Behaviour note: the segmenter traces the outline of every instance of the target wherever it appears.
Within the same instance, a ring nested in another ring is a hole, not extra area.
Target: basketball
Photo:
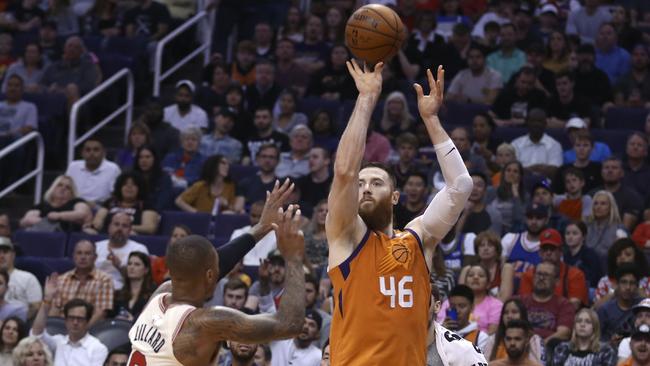
[[[345,30],[345,43],[355,57],[373,65],[380,61],[387,62],[397,53],[406,38],[406,30],[400,18],[393,10],[386,6],[375,4],[371,4],[362,7],[355,11],[348,20]]]

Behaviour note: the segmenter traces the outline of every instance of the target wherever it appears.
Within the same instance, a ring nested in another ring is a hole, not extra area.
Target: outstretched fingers
[[[417,83],[414,83],[413,86],[415,90],[417,97],[418,101],[419,100],[424,97],[424,94],[422,86]]]
[[[443,67],[441,64],[438,68],[437,73],[437,81],[436,79],[437,86],[437,94],[441,96],[444,91],[444,76],[445,72]]]
[[[380,61],[380,62],[377,63],[374,68],[374,73],[377,74],[381,74],[383,70],[384,64],[384,63]]]

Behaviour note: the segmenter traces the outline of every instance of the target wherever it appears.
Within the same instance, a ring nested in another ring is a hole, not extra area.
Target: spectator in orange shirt
[[[577,168],[573,167],[568,167],[562,176],[564,183],[566,193],[554,196],[554,205],[558,213],[559,213],[574,221],[580,221],[584,217],[589,216],[592,208],[592,200],[591,196],[583,194],[583,189],[585,185],[585,180],[583,172]]]
[[[578,309],[583,305],[588,305],[588,289],[584,273],[579,269],[575,267],[566,265],[562,260],[562,236],[557,230],[551,228],[543,230],[540,236],[540,247],[539,254],[542,261],[549,261],[560,267],[560,275],[555,287],[554,294],[565,297]],[[533,291],[533,283],[534,269],[530,268],[522,277],[519,290],[519,296],[530,295]]]

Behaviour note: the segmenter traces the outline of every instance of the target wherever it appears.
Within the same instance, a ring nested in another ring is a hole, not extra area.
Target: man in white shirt
[[[453,101],[491,105],[494,101],[503,85],[501,76],[498,72],[491,68],[486,66],[486,57],[484,51],[480,48],[476,46],[471,46],[467,53],[467,58],[468,68],[460,71],[453,79],[447,93],[448,99]]]
[[[270,231],[267,235],[262,238],[243,258],[243,264],[246,266],[259,266],[262,260],[265,259],[270,252],[276,249],[276,239],[274,231]],[[231,236],[231,240],[245,234],[250,232],[251,228],[259,222],[264,206],[264,201],[257,201],[251,205],[249,217],[251,224],[238,229],[234,230]]]
[[[583,7],[569,13],[565,31],[566,35],[578,35],[583,43],[594,43],[599,28],[603,23],[611,21],[612,15],[605,6],[600,6],[600,0],[585,0]]]
[[[120,173],[120,168],[114,163],[105,159],[105,150],[102,143],[98,140],[91,137],[83,143],[82,156],[83,160],[76,160],[70,163],[66,171],[65,175],[70,176],[74,182],[78,193],[78,197],[82,198],[91,204],[96,203],[100,203],[110,198],[115,180]]]
[[[551,179],[555,176],[555,172],[563,164],[562,148],[561,144],[544,132],[547,118],[546,113],[541,109],[535,108],[530,111],[527,122],[529,133],[513,140],[512,144],[515,149],[517,159],[522,163],[523,167],[536,173],[541,174]]]
[[[88,323],[93,312],[93,305],[81,299],[73,299],[64,305],[64,316],[67,335],[50,335],[46,330],[47,314],[57,290],[56,280],[49,278],[46,283],[44,300],[34,321],[30,334],[39,337],[47,344],[54,354],[53,366],[102,366],[108,354],[107,347],[96,338],[88,333]]]
[[[140,243],[128,239],[132,226],[131,217],[125,213],[117,213],[112,218],[108,228],[109,239],[100,241],[96,243],[97,258],[95,262],[96,268],[108,274],[112,277],[115,290],[120,290],[123,286],[123,277],[122,272],[125,271],[130,253],[136,251],[149,254],[147,247]]]
[[[636,305],[631,308],[635,316],[634,323],[635,328],[637,328],[644,324],[650,326],[650,298],[646,298],[640,302]],[[631,352],[630,345],[631,337],[627,337],[622,339],[619,345],[618,350],[618,362],[624,362],[627,358],[631,356]]]
[[[207,114],[203,109],[196,105],[192,104],[195,91],[195,86],[190,80],[181,80],[176,85],[175,103],[164,108],[164,121],[170,124],[180,131],[193,127],[204,130],[208,128],[208,118]]]
[[[284,366],[288,365],[297,366],[319,366],[321,359],[321,350],[312,344],[314,341],[319,339],[322,322],[321,316],[315,311],[307,310],[305,317],[305,321],[302,332],[294,339],[271,342],[270,345],[272,356],[271,366]]]
[[[6,270],[10,275],[8,292],[5,295],[5,301],[16,301],[21,302],[28,306],[28,319],[31,319],[36,313],[40,306],[42,298],[42,293],[40,284],[37,279],[32,273],[21,270],[14,267],[15,257],[15,253],[14,246],[10,239],[5,237],[0,237],[0,269]]]
[[[284,178],[285,177],[300,178],[309,174],[309,153],[313,143],[313,138],[312,131],[306,125],[298,125],[289,133],[291,151],[281,153],[279,163],[275,171],[276,176]]]

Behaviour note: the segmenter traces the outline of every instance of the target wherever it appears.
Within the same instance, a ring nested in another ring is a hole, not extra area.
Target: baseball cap
[[[12,250],[14,249],[14,245],[9,237],[0,237],[0,247],[4,247],[8,248]]]
[[[312,320],[316,322],[319,330],[321,329],[322,325],[322,318],[320,314],[315,310],[310,310],[309,308],[306,312],[305,317]]]
[[[547,217],[549,214],[549,210],[547,206],[538,204],[529,204],[526,210],[526,216]]]
[[[643,310],[650,311],[650,298],[646,298],[634,306],[632,308],[633,313],[636,314],[641,311]]]
[[[545,178],[537,182],[533,187],[531,191],[531,194],[535,194],[533,193],[539,188],[543,188],[549,192],[553,192],[551,188],[551,182],[549,179]]]
[[[555,5],[550,3],[545,3],[541,8],[538,14],[551,13],[557,16],[558,14],[558,9]]]
[[[635,328],[635,329],[632,333],[631,338],[633,339],[646,338],[650,338],[650,326],[649,326],[645,324],[642,324]]]
[[[551,245],[559,249],[562,245],[562,236],[557,230],[552,228],[549,228],[542,231],[540,235],[540,246],[547,245]]]
[[[569,119],[565,127],[566,130],[573,128],[580,129],[587,128],[587,126],[584,120],[580,118],[576,117],[574,117]]]
[[[189,80],[185,79],[178,81],[175,87],[177,89],[181,87],[181,86],[185,86],[190,89],[191,93],[194,93],[195,91],[195,86],[193,82]]]
[[[267,259],[272,262],[280,262],[283,264],[285,263],[284,258],[281,253],[278,249],[273,249],[275,250],[270,251],[267,256]]]

